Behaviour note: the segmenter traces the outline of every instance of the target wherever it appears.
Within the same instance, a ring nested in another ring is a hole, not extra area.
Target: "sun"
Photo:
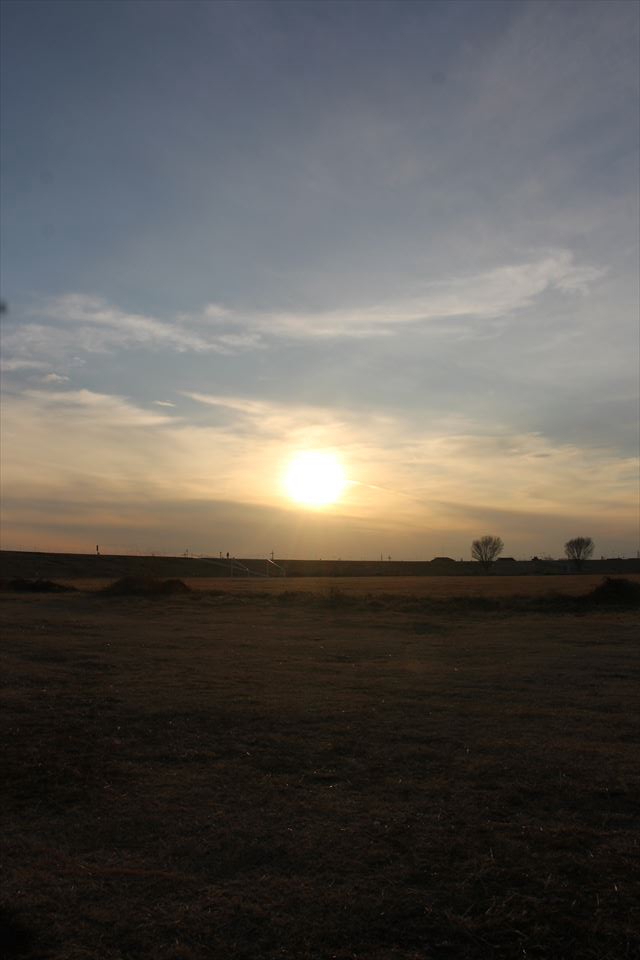
[[[289,496],[296,502],[311,507],[321,507],[336,502],[342,494],[347,484],[345,471],[337,456],[329,452],[317,451],[305,451],[297,454],[289,464],[284,477],[284,486]]]

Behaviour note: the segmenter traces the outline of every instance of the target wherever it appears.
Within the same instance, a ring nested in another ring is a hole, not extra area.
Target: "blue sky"
[[[502,535],[508,555],[559,554],[569,536],[592,535],[598,553],[635,554],[638,545],[638,4],[627,2],[240,3],[142,2],[33,3],[2,3],[2,296],[10,308],[3,318],[3,542],[9,548],[138,550],[357,557],[468,556],[471,539],[488,532]],[[342,460],[350,482],[341,501],[320,511],[294,505],[283,492],[281,476],[292,455],[306,449],[330,450]]]

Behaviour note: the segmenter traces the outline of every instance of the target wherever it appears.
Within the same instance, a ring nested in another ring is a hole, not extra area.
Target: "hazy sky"
[[[2,320],[2,404],[3,544],[4,548],[180,552],[356,558],[391,554],[396,559],[469,556],[470,540],[487,532],[503,536],[506,556],[559,555],[569,536],[593,535],[597,554],[634,555],[639,545],[638,45],[640,5],[634,2],[354,2],[5,2],[2,8],[2,298],[10,305]],[[282,489],[282,473],[294,453],[306,450],[334,451],[350,479],[341,501],[320,510],[294,504]]]

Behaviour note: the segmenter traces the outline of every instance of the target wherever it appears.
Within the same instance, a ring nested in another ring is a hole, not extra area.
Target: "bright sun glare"
[[[308,451],[297,454],[290,463],[286,472],[284,482],[288,495],[297,502],[310,507],[320,507],[333,503],[339,499],[347,483],[345,472],[338,458],[331,453],[316,451]]]

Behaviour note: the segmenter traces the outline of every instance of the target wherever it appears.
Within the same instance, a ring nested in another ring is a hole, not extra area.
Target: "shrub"
[[[166,596],[190,593],[191,589],[182,580],[175,578],[163,580],[154,578],[134,577],[124,577],[115,581],[100,592],[112,596]]]
[[[44,579],[36,579],[14,578],[6,581],[2,581],[2,589],[6,590],[19,592],[50,593],[70,592],[77,590],[73,586],[57,583],[53,581]]]
[[[608,606],[640,607],[640,583],[623,578],[607,578],[595,588],[585,595],[584,599],[590,604]]]

